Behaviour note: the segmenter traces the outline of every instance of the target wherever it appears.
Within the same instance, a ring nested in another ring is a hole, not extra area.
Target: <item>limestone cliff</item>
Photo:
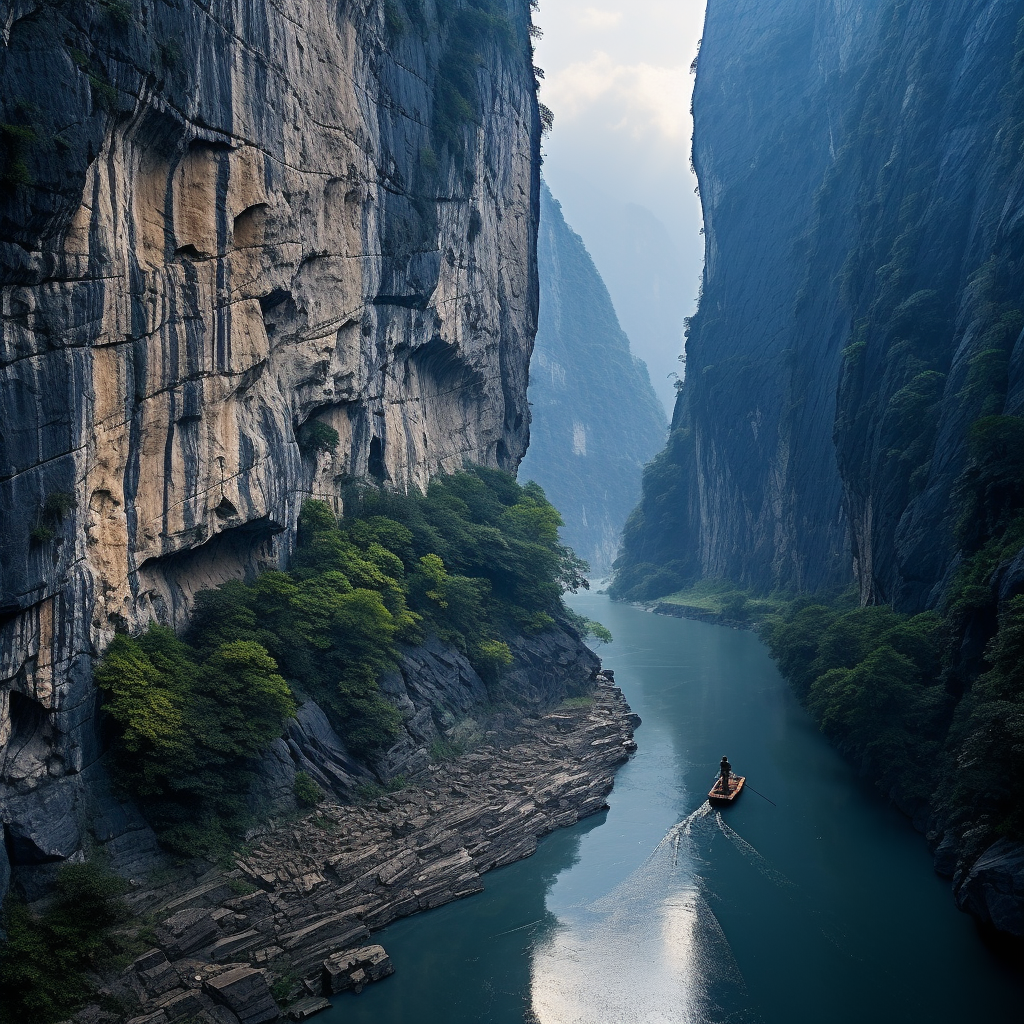
[[[735,5],[710,0],[696,78],[694,157],[704,210],[706,259],[701,304],[688,329],[686,382],[675,410],[672,441],[627,534],[628,584],[646,577],[636,566],[672,567],[653,587],[665,594],[698,576],[726,577],[764,591],[777,587],[811,591],[857,583],[865,601],[891,602],[908,611],[935,605],[958,558],[950,497],[967,459],[967,427],[981,415],[1016,411],[1023,401],[1019,374],[1020,216],[1024,171],[1019,152],[1020,51],[1015,39],[1024,5],[1010,0],[928,3],[775,0]],[[657,498],[672,491],[671,512]]]
[[[535,478],[565,520],[562,538],[598,572],[608,571],[616,555],[623,524],[638,495],[642,468],[665,440],[665,420],[644,364],[631,353],[629,340],[620,327],[609,294],[581,238],[565,223],[560,206],[545,185],[542,189],[541,223],[538,253],[541,297],[540,316],[529,394],[533,417],[531,446],[521,468],[521,479]]]
[[[342,0],[338,3],[173,0],[4,0],[0,5],[0,178],[0,803],[8,854],[27,864],[74,855],[87,840],[78,825],[87,812],[100,842],[139,826],[128,808],[95,811],[99,741],[90,660],[120,626],[182,621],[195,590],[287,558],[301,501],[311,495],[338,503],[341,484],[361,479],[404,490],[469,461],[514,470],[528,443],[527,374],[537,316],[538,119],[526,0],[471,3],[472,23],[458,1]],[[459,34],[471,30],[480,61],[461,69]],[[316,422],[337,430],[339,445],[317,444]]]

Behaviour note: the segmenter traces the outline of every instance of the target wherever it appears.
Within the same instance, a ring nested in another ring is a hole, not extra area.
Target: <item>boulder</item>
[[[203,1001],[199,992],[191,989],[175,992],[160,1003],[163,1012],[167,1020],[172,1022],[181,1021],[190,1021],[198,1015],[204,1008]]]
[[[180,978],[163,951],[154,949],[139,957],[133,962],[133,969],[147,992],[152,998],[166,993],[180,984]]]
[[[264,974],[260,971],[243,965],[218,975],[204,983],[204,990],[216,1002],[226,1007],[236,1015],[242,1024],[264,1024],[280,1019],[280,1010],[272,995]]]
[[[165,950],[170,960],[177,960],[215,941],[221,934],[219,926],[208,909],[185,909],[164,920],[156,929],[156,936],[159,943]]]
[[[288,1015],[292,1021],[303,1021],[322,1011],[330,1009],[330,1002],[324,997],[311,996],[300,1000],[289,1008]]]
[[[999,930],[1018,936],[1024,936],[1024,845],[1003,838],[981,855],[970,870],[959,877],[955,886],[955,896],[958,907]]]
[[[366,983],[377,981],[394,973],[394,968],[388,955],[382,946],[376,944],[355,949],[343,951],[334,954],[323,962],[323,988],[326,996],[354,989],[358,993]]]

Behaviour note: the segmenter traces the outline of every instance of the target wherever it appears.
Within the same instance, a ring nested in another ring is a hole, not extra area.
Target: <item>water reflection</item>
[[[656,1024],[710,1024],[753,1019],[747,1010],[748,999],[742,977],[721,928],[704,895],[702,878],[696,873],[695,835],[706,828],[711,810],[706,803],[673,827],[639,868],[609,893],[590,903],[560,911],[557,927],[533,950],[531,1004],[535,1020],[543,1024],[605,1024],[609,1022]]]
[[[316,1020],[325,1024],[479,1024],[521,1024],[530,1017],[531,953],[559,927],[559,918],[546,907],[546,897],[557,878],[571,872],[579,859],[581,842],[606,819],[602,813],[573,828],[550,835],[531,859],[485,875],[486,890],[474,897],[398,922],[373,937],[386,946],[396,965],[396,977],[368,988],[360,995],[346,994],[336,998],[332,1009]]]

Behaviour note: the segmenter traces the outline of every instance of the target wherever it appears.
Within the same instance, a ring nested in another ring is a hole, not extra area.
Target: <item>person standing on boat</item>
[[[730,789],[731,765],[728,760],[727,756],[723,756],[720,763],[721,783],[721,788],[724,793],[728,793]]]

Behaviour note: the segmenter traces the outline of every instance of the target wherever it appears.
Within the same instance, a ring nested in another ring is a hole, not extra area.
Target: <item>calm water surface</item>
[[[653,615],[588,594],[572,600],[577,611],[608,624],[616,639],[601,655],[644,723],[637,733],[639,752],[620,772],[606,812],[543,840],[535,857],[485,876],[485,893],[397,923],[377,935],[395,961],[396,975],[359,995],[338,997],[323,1024],[669,1024],[756,1022],[764,1024],[899,1024],[1022,1021],[1024,981],[1007,963],[987,950],[970,919],[955,910],[947,883],[933,875],[926,845],[905,820],[855,778],[795,702],[759,640],[749,632]],[[750,791],[721,815],[703,801],[723,753],[775,807]]]

